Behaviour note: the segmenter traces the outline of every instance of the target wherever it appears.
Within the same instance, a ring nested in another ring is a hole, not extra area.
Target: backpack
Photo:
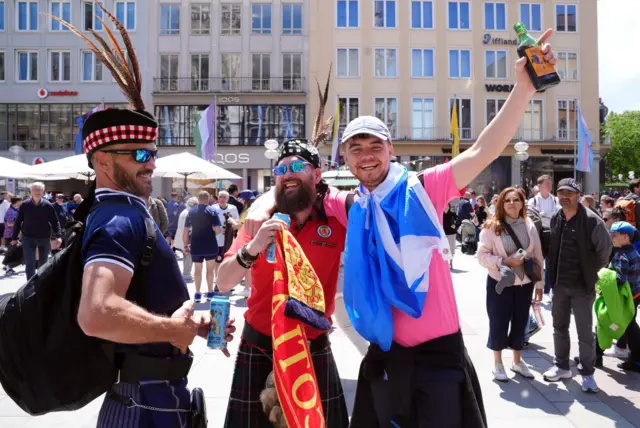
[[[10,398],[26,412],[33,416],[50,412],[76,410],[84,406],[107,391],[116,380],[118,372],[115,363],[115,344],[101,339],[85,335],[78,323],[77,316],[82,287],[83,265],[82,244],[84,232],[84,223],[95,198],[89,197],[76,210],[76,222],[65,231],[65,248],[56,254],[23,286],[15,293],[7,295],[0,300],[0,383]],[[126,296],[130,301],[142,295],[144,277],[153,257],[156,235],[153,221],[145,217],[147,236],[142,257]],[[100,203],[127,203],[113,200]]]
[[[625,215],[626,221],[636,227],[636,221],[635,210],[637,201],[634,199],[624,199],[617,202],[615,205],[616,208],[620,208],[624,211]]]

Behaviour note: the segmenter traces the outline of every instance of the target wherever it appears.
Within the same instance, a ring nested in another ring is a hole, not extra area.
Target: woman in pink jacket
[[[495,215],[486,221],[480,234],[478,256],[480,264],[488,270],[486,302],[490,325],[487,347],[494,351],[494,367],[493,372],[495,380],[505,382],[508,378],[502,360],[502,351],[507,348],[513,349],[513,363],[510,370],[527,378],[534,377],[520,356],[524,345],[524,338],[534,287],[536,291],[536,302],[541,300],[544,281],[538,281],[535,285],[525,272],[524,259],[532,259],[540,277],[543,260],[539,235],[533,222],[527,218],[525,196],[522,190],[510,187],[502,191],[496,203]],[[527,252],[523,259],[523,253],[521,249]]]

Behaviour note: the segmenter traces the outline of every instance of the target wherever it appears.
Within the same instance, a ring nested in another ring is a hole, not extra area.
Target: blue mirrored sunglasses
[[[156,160],[158,151],[157,150],[143,149],[132,149],[130,150],[103,150],[103,152],[116,154],[127,155],[131,155],[137,163],[148,163],[151,159]]]
[[[302,160],[296,160],[291,162],[288,166],[284,164],[280,164],[273,168],[273,172],[275,176],[281,176],[287,173],[287,169],[290,169],[292,173],[297,173],[302,172],[309,163]]]

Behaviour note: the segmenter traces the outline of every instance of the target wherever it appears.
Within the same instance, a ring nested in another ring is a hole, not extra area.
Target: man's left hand
[[[62,242],[61,238],[57,238],[51,241],[51,247],[53,250],[57,250],[61,246]]]
[[[200,316],[200,326],[198,329],[198,335],[206,340],[210,329],[211,320],[210,313],[205,311],[196,313]],[[233,334],[236,330],[234,317],[228,319],[225,331],[225,337],[224,341],[227,343],[232,342],[234,338]],[[229,349],[223,349],[222,352],[226,357],[230,357]]]

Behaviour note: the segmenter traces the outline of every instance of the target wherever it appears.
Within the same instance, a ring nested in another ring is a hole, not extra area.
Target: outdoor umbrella
[[[158,158],[156,162],[156,168],[154,172],[154,177],[171,178],[184,178],[184,182],[185,192],[187,189],[187,178],[208,179],[221,180],[225,179],[236,180],[243,178],[222,168],[208,161],[202,159],[188,152],[184,152],[179,154],[171,155],[166,157]]]
[[[36,165],[30,167],[29,173],[38,176],[43,177],[47,180],[51,180],[63,178],[71,178],[81,180],[93,179],[95,176],[95,171],[88,166],[87,156],[84,154],[80,154]]]
[[[0,157],[0,177],[21,178],[25,177],[25,173],[29,171],[30,167],[29,165],[3,157]]]

